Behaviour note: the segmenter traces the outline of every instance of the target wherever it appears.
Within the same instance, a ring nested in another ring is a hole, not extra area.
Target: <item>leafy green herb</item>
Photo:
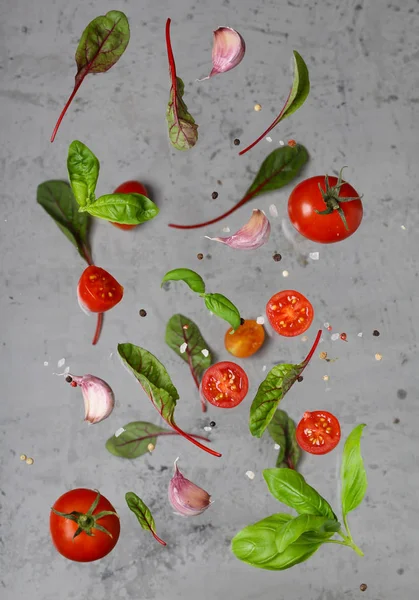
[[[360,441],[365,424],[359,424],[351,433],[346,440],[343,452],[341,471],[342,492],[341,496],[342,512],[345,526],[350,536],[346,518],[348,513],[355,509],[362,501],[365,495],[367,488],[367,478],[361,454]]]
[[[297,365],[289,364],[281,364],[273,367],[259,387],[250,409],[249,428],[252,435],[260,438],[271,421],[279,403],[301,374],[309,362],[316,349],[321,336],[321,330],[319,330],[313,345],[309,353],[303,362]]]
[[[201,276],[197,273],[192,270],[185,268],[179,268],[173,270],[166,273],[162,280],[162,284],[168,281],[183,281],[189,286],[191,290],[197,293],[205,293],[205,284]]]
[[[237,330],[240,325],[241,321],[240,313],[234,304],[227,298],[221,294],[215,293],[210,294],[205,294],[204,297],[205,305],[212,313],[228,322],[234,330]]]
[[[270,492],[275,498],[297,511],[298,517],[282,513],[273,515],[245,528],[236,534],[232,541],[232,551],[237,558],[255,567],[271,570],[284,570],[306,560],[324,544],[329,543],[351,547],[360,557],[364,553],[355,545],[346,521],[345,507],[343,510],[343,517],[346,533],[342,530],[341,525],[328,502],[313,488],[307,484],[303,476],[292,469],[279,468],[264,470],[263,474]],[[355,498],[351,491],[358,472],[363,471],[362,459],[360,453],[360,438],[364,425],[358,425],[348,437],[345,446],[342,464],[342,499],[347,492],[350,506],[358,505],[362,499]],[[361,485],[365,493],[366,485],[366,478],[361,477]],[[343,539],[332,539],[336,533]]]
[[[188,363],[192,376],[198,390],[200,386],[200,379],[205,370],[212,364],[212,358],[208,346],[201,334],[199,329],[193,321],[180,314],[176,314],[171,317],[166,327],[165,340],[168,346],[174,350],[184,361]],[[202,412],[206,412],[206,405],[205,398],[201,395]]]
[[[198,128],[193,117],[191,116],[183,99],[184,91],[184,82],[176,75],[176,68],[170,38],[170,27],[171,19],[167,19],[166,26],[166,41],[171,81],[170,97],[167,109],[166,116],[169,129],[169,138],[171,143],[176,149],[184,151],[190,149],[197,143],[198,137]]]
[[[95,201],[95,191],[99,174],[100,166],[98,159],[86,145],[79,141],[75,140],[70,144],[68,152],[67,165],[70,183],[76,200],[80,206],[84,207]]]
[[[172,429],[203,450],[219,458],[221,454],[203,445],[191,436],[180,429],[175,422],[174,415],[176,404],[179,397],[177,390],[173,384],[165,368],[159,360],[147,350],[129,343],[118,344],[118,353],[123,363],[131,373],[135,376],[150,399],[155,408],[166,422]]]
[[[154,519],[149,509],[141,499],[135,493],[131,492],[126,492],[125,497],[126,501],[129,508],[136,516],[142,528],[151,532],[153,536],[161,545],[166,546],[167,544],[156,534],[155,529],[155,524]]]
[[[294,51],[293,53],[294,59],[294,77],[291,90],[287,100],[279,115],[265,132],[255,141],[238,154],[242,155],[251,149],[265,137],[281,121],[295,112],[299,108],[302,106],[308,96],[310,89],[309,75],[307,66],[298,52]]]
[[[249,201],[259,195],[282,188],[298,176],[303,166],[307,163],[309,156],[307,151],[304,146],[298,144],[294,147],[285,146],[275,150],[269,154],[262,164],[256,177],[244,196],[239,202],[226,212],[215,218],[199,224],[189,225],[183,225],[169,224],[170,227],[181,229],[192,229],[207,226],[215,223],[230,215]]]
[[[276,463],[276,468],[285,468],[296,469],[302,453],[296,439],[296,427],[294,422],[285,411],[278,409],[274,414],[268,426],[268,431],[271,437],[280,447]]]
[[[51,142],[53,142],[62,120],[66,112],[87,74],[106,72],[117,62],[124,52],[129,42],[130,32],[128,21],[124,13],[117,11],[110,11],[106,15],[95,18],[84,30],[77,48],[75,58],[77,66],[74,89],[58,120],[51,137]]]

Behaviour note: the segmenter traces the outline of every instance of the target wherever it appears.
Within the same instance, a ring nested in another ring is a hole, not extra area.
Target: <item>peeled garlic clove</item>
[[[185,478],[179,470],[177,465],[178,457],[174,464],[175,471],[169,485],[168,494],[169,501],[176,512],[181,515],[187,517],[192,516],[196,516],[204,512],[211,504],[210,500],[211,496],[204,490]]]
[[[216,237],[212,238],[207,236],[204,237],[213,241],[217,241],[227,245],[232,248],[245,250],[258,248],[265,244],[268,240],[270,235],[270,223],[264,212],[258,209],[254,209],[250,220],[239,230],[233,235],[226,237]]]
[[[245,52],[245,42],[241,35],[235,30],[229,27],[220,27],[213,32],[214,39],[213,40],[212,59],[213,67],[210,75],[200,80],[201,81],[208,79],[216,74],[226,72],[237,66],[243,59]]]
[[[65,380],[75,387],[79,386],[82,392],[85,408],[85,420],[93,424],[97,423],[104,420],[112,413],[115,403],[114,393],[111,388],[104,380],[89,374],[82,376],[68,375]]]

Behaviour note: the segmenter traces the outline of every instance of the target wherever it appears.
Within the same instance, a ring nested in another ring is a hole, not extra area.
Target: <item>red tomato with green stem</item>
[[[248,378],[244,370],[238,365],[232,362],[224,361],[215,364],[208,368],[204,374],[200,387],[201,393],[208,402],[214,406],[221,408],[233,408],[239,405],[248,393]]]
[[[314,317],[314,310],[312,305],[307,298],[297,291],[291,290],[284,290],[274,295],[268,302],[266,308],[266,312],[269,321],[274,330],[279,334],[286,337],[293,337],[304,333],[310,326]]]
[[[50,532],[53,544],[59,553],[70,560],[81,562],[90,562],[98,560],[110,553],[118,541],[120,533],[120,525],[119,518],[114,508],[108,500],[97,491],[81,488],[64,493],[53,505],[50,516]]]
[[[320,411],[308,412],[307,410],[296,428],[296,438],[298,443],[303,450],[311,454],[322,455],[331,451],[338,445],[341,435],[340,425],[338,420],[332,413],[325,411]]]
[[[351,236],[360,226],[363,216],[363,207],[361,198],[353,187],[348,183],[342,180],[342,169],[338,177],[318,176],[307,179],[296,186],[289,197],[288,206],[288,212],[291,223],[301,235],[315,242],[326,244],[341,241]]]
[[[91,265],[84,270],[79,281],[77,291],[79,303],[82,309],[90,312],[101,313],[108,311],[122,300],[124,288],[108,272],[101,268],[94,265]]]
[[[139,194],[148,197],[148,193],[144,185],[139,182],[134,180],[130,180],[122,184],[114,190],[113,194]],[[136,225],[132,225],[116,223],[111,222],[111,224],[123,230],[130,230],[138,226]]]

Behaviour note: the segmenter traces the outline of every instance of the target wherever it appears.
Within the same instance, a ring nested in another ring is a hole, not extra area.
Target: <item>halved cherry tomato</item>
[[[312,454],[322,455],[331,451],[338,445],[341,435],[340,425],[338,419],[332,414],[326,411],[315,411],[313,412],[305,412],[303,417],[299,423],[296,430],[296,438],[298,443],[303,450]]]
[[[239,328],[235,331],[231,327],[225,335],[225,347],[227,351],[234,356],[240,358],[246,358],[251,356],[259,350],[263,344],[265,338],[265,334],[263,326],[258,324],[255,320],[245,320],[244,324],[239,326]]]
[[[130,194],[135,193],[143,195],[148,197],[148,193],[145,187],[140,182],[133,180],[124,183],[117,187],[113,193],[118,194]],[[132,225],[115,223],[111,222],[111,224],[123,230],[130,230],[138,226],[136,225]]]
[[[274,330],[281,335],[291,337],[299,335],[306,331],[310,326],[314,317],[314,311],[312,306],[308,299],[300,293],[293,290],[284,290],[274,295],[267,304],[266,311],[269,321]]]
[[[204,374],[201,384],[201,392],[207,401],[216,407],[225,408],[232,408],[240,404],[248,393],[248,378],[244,370],[239,366],[233,362],[223,361],[215,364],[208,368]]]
[[[98,266],[93,265],[86,268],[82,274],[78,284],[77,290],[79,302],[82,308],[95,313],[100,313],[108,311],[121,301],[124,288],[106,271]]]

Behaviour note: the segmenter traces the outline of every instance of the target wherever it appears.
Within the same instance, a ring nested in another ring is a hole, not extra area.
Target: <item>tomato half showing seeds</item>
[[[134,180],[130,180],[122,184],[115,189],[113,193],[116,194],[130,194],[135,193],[143,195],[148,197],[148,193],[144,185],[139,182]],[[111,224],[123,230],[130,230],[138,226],[136,225],[123,224],[115,223],[111,222]]]
[[[266,308],[266,312],[269,321],[274,330],[281,335],[291,337],[299,335],[306,331],[310,326],[314,317],[314,313],[313,306],[305,296],[293,290],[284,290],[274,295],[268,302]]]
[[[341,435],[340,425],[338,419],[330,413],[325,411],[315,411],[313,412],[305,412],[303,417],[299,423],[296,430],[296,438],[298,443],[303,450],[312,454],[322,455],[331,451],[338,445]]]
[[[91,312],[99,313],[108,311],[122,300],[124,288],[108,272],[99,267],[93,265],[86,268],[82,274],[79,281],[77,291],[79,302],[82,308]]]
[[[325,244],[342,241],[352,235],[360,226],[363,216],[363,207],[361,199],[355,189],[346,182],[342,181],[340,173],[339,178],[333,177],[317,176],[307,179],[296,186],[289,197],[288,206],[288,212],[291,223],[299,233],[312,241]]]
[[[101,559],[113,549],[118,541],[120,533],[120,525],[119,518],[110,502],[96,491],[88,489],[80,488],[65,493],[56,501],[51,510],[50,519],[50,532],[53,544],[60,554],[71,560],[79,562],[89,562]]]
[[[248,390],[248,378],[244,370],[236,364],[228,361],[224,361],[215,364],[208,368],[204,374],[201,384],[201,392],[207,401],[216,407],[225,408],[231,408],[235,407],[241,403],[247,394]]]
[[[251,356],[257,352],[260,349],[264,342],[265,334],[263,326],[258,324],[255,320],[245,320],[243,325],[240,325],[235,332],[231,327],[225,335],[225,347],[228,352],[234,356],[240,358],[246,358]]]

